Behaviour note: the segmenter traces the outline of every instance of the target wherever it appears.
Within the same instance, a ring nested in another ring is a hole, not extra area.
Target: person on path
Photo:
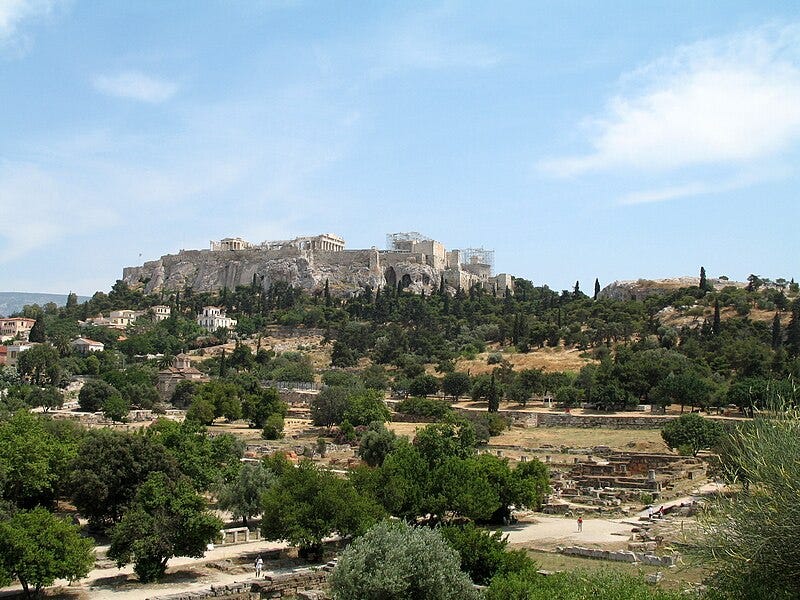
[[[579,516],[577,520],[577,526],[578,532],[582,532],[583,522],[582,516]]]
[[[261,556],[259,555],[256,560],[255,563],[255,574],[256,578],[260,578],[262,572],[263,566],[263,560]]]

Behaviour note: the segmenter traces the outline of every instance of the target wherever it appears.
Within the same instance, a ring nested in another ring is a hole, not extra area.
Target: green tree
[[[17,366],[20,375],[36,386],[43,386],[47,385],[58,386],[61,381],[63,373],[58,350],[49,344],[39,344],[20,354]]]
[[[427,374],[422,374],[412,379],[408,387],[408,392],[412,395],[422,397],[435,394],[439,389],[439,380],[434,376]]]
[[[40,314],[36,319],[34,324],[29,333],[29,337],[28,338],[30,342],[43,343],[45,340],[45,332],[44,315]]]
[[[440,529],[443,538],[459,553],[461,570],[467,573],[474,583],[480,585],[489,585],[493,577],[498,574],[523,570],[535,570],[535,562],[529,558],[524,550],[510,552],[506,549],[508,543],[506,535],[499,531],[489,531],[478,527],[470,523],[464,526],[445,526]]]
[[[63,404],[64,399],[62,394],[59,389],[53,386],[47,386],[43,388],[33,387],[27,403],[31,406],[39,406],[43,408],[45,412],[53,408],[60,408]]]
[[[320,391],[311,403],[311,415],[314,425],[330,427],[343,421],[345,413],[349,407],[349,403],[348,399],[349,393],[348,389],[344,387],[326,387]]]
[[[595,279],[594,288],[594,292],[593,299],[596,300],[600,292],[600,286],[599,279],[597,278]]]
[[[80,536],[78,527],[53,515],[43,508],[39,507],[29,511],[19,511],[6,520],[0,521],[0,586],[14,578],[19,580],[27,598],[38,598],[45,587],[53,584],[56,579],[76,580],[87,575],[94,564],[94,556],[92,540]]]
[[[224,523],[207,511],[205,500],[195,492],[187,479],[172,480],[163,473],[152,473],[138,490],[133,502],[121,521],[111,531],[111,545],[107,555],[121,567],[130,562],[134,562],[134,570],[142,583],[160,579],[164,574],[168,560],[174,556],[203,557],[207,544],[216,538]]]
[[[279,413],[272,413],[267,419],[262,430],[262,438],[269,440],[275,440],[283,438],[284,422],[284,417]]]
[[[213,403],[209,399],[199,397],[194,399],[186,414],[186,420],[195,422],[202,425],[211,425],[215,419],[215,408]]]
[[[662,429],[661,434],[664,441],[671,449],[688,449],[694,457],[700,450],[712,447],[719,441],[724,431],[721,425],[715,421],[704,418],[696,413],[690,413],[667,422]]]
[[[68,467],[76,452],[76,442],[71,439],[60,439],[53,433],[49,423],[44,419],[24,411],[18,411],[10,420],[0,423],[0,484],[3,498],[22,508],[30,508],[40,504],[46,506],[53,505],[67,477]]]
[[[376,421],[383,422],[389,420],[390,413],[384,401],[384,393],[377,390],[370,390],[362,388],[348,390],[347,397],[347,408],[343,414],[343,418],[355,426],[364,426]]]
[[[124,422],[126,419],[130,411],[130,403],[117,392],[108,398],[103,405],[102,411],[105,417],[112,420],[112,422]]]
[[[460,570],[460,559],[458,554],[442,537],[438,531],[427,528],[415,528],[405,524],[382,521],[352,543],[342,554],[330,578],[334,600],[467,600],[479,597],[467,575]]]
[[[275,482],[275,475],[262,463],[244,463],[235,477],[230,481],[219,483],[217,490],[218,508],[229,511],[234,518],[243,520],[243,526],[248,527],[248,519],[261,513],[260,499],[263,494]]]
[[[449,457],[466,458],[474,454],[477,441],[474,428],[471,423],[463,419],[451,418],[447,422],[430,424],[417,431],[414,441],[414,445],[422,456],[432,468],[437,466]]]
[[[445,374],[442,381],[442,389],[445,395],[450,396],[455,400],[469,392],[471,388],[471,380],[468,374],[463,372],[454,371]]]
[[[376,421],[369,424],[368,428],[361,437],[359,444],[358,455],[369,465],[373,467],[382,465],[386,457],[394,448],[397,442],[397,438],[394,432],[389,430],[384,426],[383,422]]]
[[[699,289],[703,291],[707,291],[708,287],[705,268],[701,265],[700,270],[699,285]]]
[[[82,410],[88,412],[98,412],[102,410],[109,399],[113,396],[120,396],[119,391],[107,382],[99,379],[89,379],[82,387],[79,393],[78,398],[79,405]]]
[[[102,529],[119,521],[141,485],[152,472],[164,472],[173,480],[181,475],[176,459],[168,453],[165,447],[151,436],[119,432],[108,429],[89,430],[81,443],[71,467],[69,486],[70,495],[80,514],[89,519],[91,526]]]
[[[274,463],[278,476],[277,480],[262,497],[262,533],[267,540],[287,540],[290,544],[299,546],[302,556],[309,558],[321,558],[323,538],[337,532],[344,537],[363,533],[381,514],[381,510],[372,500],[360,495],[349,481],[338,478],[335,474],[317,467],[310,461],[304,460],[295,468],[287,464]]]

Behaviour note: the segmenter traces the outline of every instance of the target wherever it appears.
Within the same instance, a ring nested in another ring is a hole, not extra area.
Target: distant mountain
[[[37,293],[15,292],[0,292],[0,316],[8,316],[22,310],[25,305],[37,304],[41,306],[47,303],[52,302],[60,306],[65,306],[68,294],[49,294]],[[89,299],[88,297],[78,296],[78,301],[83,302]]]

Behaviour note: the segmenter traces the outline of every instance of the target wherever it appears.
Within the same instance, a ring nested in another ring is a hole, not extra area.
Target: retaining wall
[[[151,597],[146,600],[195,600],[215,598],[226,598],[230,600],[253,600],[287,598],[292,598],[296,597],[307,600],[324,600],[329,597],[323,591],[327,586],[328,571],[322,570],[312,570],[293,573],[269,575],[264,579],[250,580],[223,585],[213,585],[207,589],[190,591]]]

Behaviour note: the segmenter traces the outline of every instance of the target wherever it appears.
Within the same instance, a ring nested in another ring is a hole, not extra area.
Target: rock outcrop
[[[619,300],[642,300],[652,296],[669,294],[680,288],[699,287],[699,277],[680,277],[673,278],[652,280],[646,279],[614,281],[599,292],[598,297]],[[736,282],[723,279],[710,278],[706,281],[716,289],[721,289],[728,286],[743,287],[747,285],[746,283]]]
[[[285,282],[310,292],[321,290],[328,280],[331,293],[341,296],[353,295],[368,286],[374,289],[387,285],[400,286],[411,291],[428,293],[437,287],[442,279],[453,290],[460,286],[466,289],[477,282],[492,287],[495,278],[476,274],[462,267],[435,268],[426,254],[372,249],[364,250],[325,251],[302,249],[293,247],[271,248],[256,247],[237,250],[185,250],[173,255],[167,255],[138,267],[128,267],[123,270],[123,280],[132,287],[143,288],[146,293],[181,290],[187,288],[197,292],[207,292],[244,285],[251,285],[254,280],[265,290],[276,282]]]

